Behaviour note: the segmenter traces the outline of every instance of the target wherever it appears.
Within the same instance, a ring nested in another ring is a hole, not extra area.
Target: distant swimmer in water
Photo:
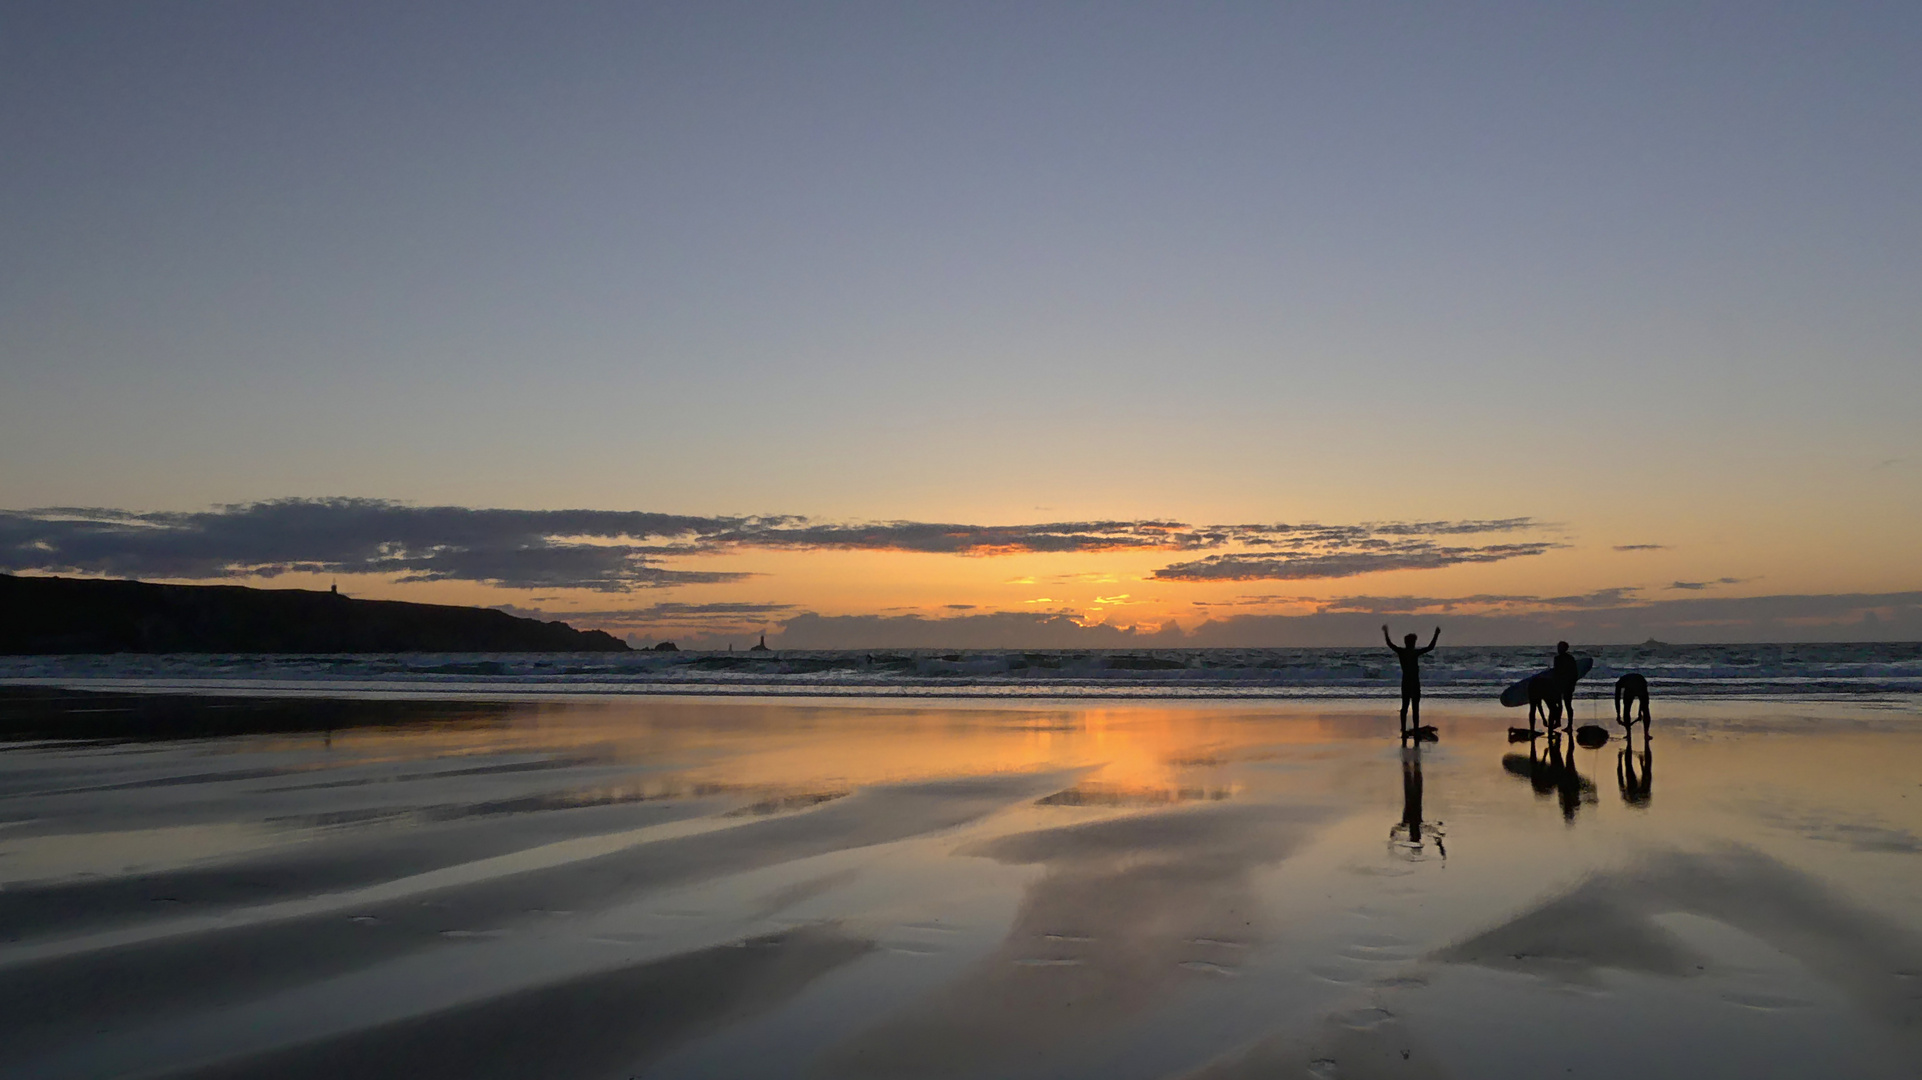
[[[1382,624],[1385,644],[1396,654],[1402,669],[1400,718],[1403,729],[1408,727],[1411,704],[1414,712],[1414,724],[1419,728],[1419,705],[1421,693],[1419,658],[1434,649],[1438,640],[1440,629],[1436,628],[1429,644],[1425,647],[1417,647],[1418,635],[1414,633],[1406,634],[1404,646],[1397,646],[1390,637],[1388,624]]]
[[[1630,672],[1621,676],[1615,684],[1614,696],[1618,723],[1628,729],[1637,720],[1642,721],[1646,735],[1650,715],[1648,680],[1639,673]],[[1632,715],[1639,704],[1639,715]]]

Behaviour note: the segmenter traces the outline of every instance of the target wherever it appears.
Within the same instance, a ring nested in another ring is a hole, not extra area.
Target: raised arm
[[[1401,647],[1396,645],[1390,636],[1389,627],[1386,623],[1381,626],[1385,644],[1392,650],[1398,653],[1401,651]]]
[[[1427,646],[1419,650],[1419,654],[1425,654],[1432,651],[1435,648],[1439,638],[1440,628],[1436,627],[1430,641]]]

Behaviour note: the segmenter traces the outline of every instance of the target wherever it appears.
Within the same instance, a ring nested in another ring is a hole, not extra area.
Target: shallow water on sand
[[[1508,741],[1513,713],[1460,704],[1430,710],[1440,741],[1405,747],[1381,702],[934,704],[680,700],[287,704],[48,695],[0,702],[13,741],[0,751],[0,1073],[10,1076],[392,1077],[1032,1076],[1157,1077],[1912,1076],[1922,1047],[1922,718],[1911,709],[1778,701],[1659,706],[1653,737],[1592,748]]]

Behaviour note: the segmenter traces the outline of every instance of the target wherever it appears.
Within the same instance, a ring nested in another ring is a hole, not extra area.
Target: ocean
[[[1014,650],[908,651],[637,652],[624,654],[117,655],[0,657],[0,685],[49,685],[83,689],[191,692],[410,695],[618,695],[641,694],[1016,698],[1150,698],[1187,699],[1340,698],[1397,694],[1399,672],[1392,655],[1379,647],[1051,651]],[[1581,697],[1609,698],[1616,676],[1632,670],[1646,675],[1656,699],[1831,698],[1858,700],[1922,696],[1922,643],[1678,645],[1652,643],[1575,650],[1595,658],[1595,668],[1580,686]],[[1550,650],[1540,647],[1442,647],[1423,662],[1424,694],[1437,699],[1484,699],[1549,663]]]

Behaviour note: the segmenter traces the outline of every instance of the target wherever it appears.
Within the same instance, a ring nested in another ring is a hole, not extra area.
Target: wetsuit
[[[1396,654],[1402,669],[1401,690],[1402,694],[1401,719],[1406,722],[1411,703],[1414,707],[1416,723],[1419,724],[1419,703],[1421,692],[1419,658],[1435,648],[1439,633],[1439,628],[1427,647],[1396,646],[1384,628],[1384,638],[1387,645]]]
[[[1553,659],[1552,669],[1556,685],[1556,693],[1562,702],[1570,727],[1574,727],[1574,716],[1573,699],[1575,688],[1580,676],[1576,659],[1571,652],[1558,652]]]

